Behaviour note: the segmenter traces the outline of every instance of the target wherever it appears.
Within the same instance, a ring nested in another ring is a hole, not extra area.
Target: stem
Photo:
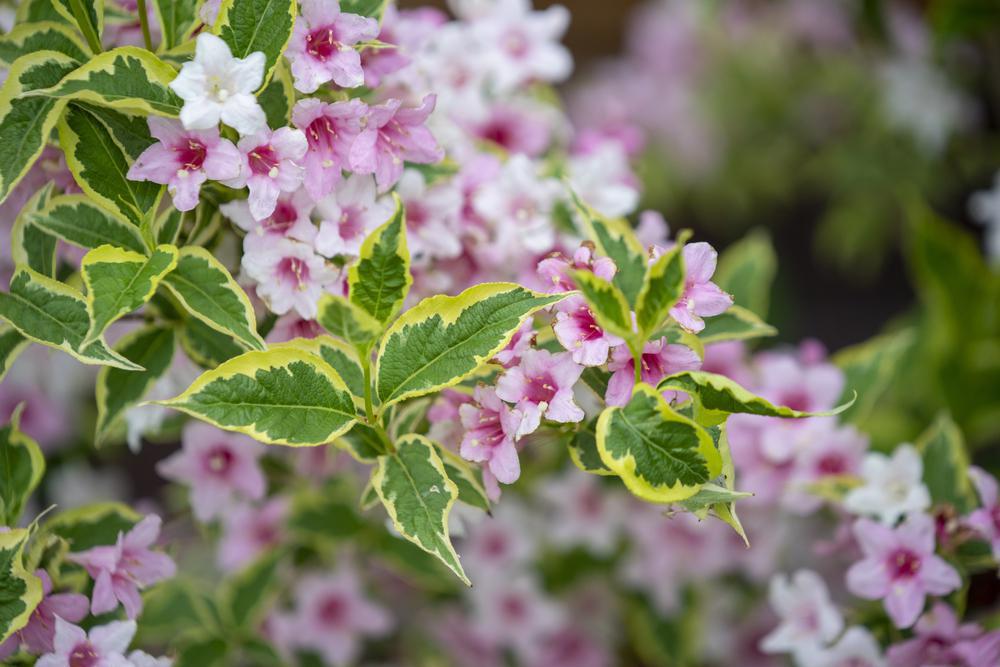
[[[75,19],[83,34],[87,41],[90,48],[95,55],[102,52],[102,48],[99,37],[96,32],[96,27],[90,23],[89,17],[83,4],[83,0],[70,0],[70,6]]]
[[[376,421],[372,401],[371,378],[371,366],[370,357],[366,352],[361,359],[364,377],[364,392],[365,410],[367,419],[372,426],[376,426]]]
[[[634,343],[629,345],[633,357],[634,369],[634,381],[636,386],[642,382],[642,377],[641,373],[642,369],[642,345],[636,346]]]
[[[145,0],[137,0],[137,7],[144,43],[147,50],[151,51],[153,50],[152,41],[148,20],[148,14]]]

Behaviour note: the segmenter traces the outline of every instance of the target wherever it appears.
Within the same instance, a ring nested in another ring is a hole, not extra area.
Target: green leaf
[[[126,410],[142,401],[148,391],[168,370],[172,361],[175,347],[175,333],[173,327],[157,326],[148,326],[131,332],[121,339],[116,346],[116,351],[124,357],[143,367],[144,371],[127,371],[105,367],[98,372],[96,388],[97,417],[95,435],[95,442],[99,445],[105,442],[110,434],[123,418]]]
[[[710,317],[705,320],[705,328],[698,334],[698,338],[706,345],[719,342],[734,340],[748,340],[761,337],[769,337],[777,334],[777,330],[762,320],[752,312],[740,306],[731,306],[728,310],[717,316]]]
[[[76,24],[85,35],[91,35],[96,44],[92,44],[92,49],[99,49],[100,41],[104,29],[105,0],[51,0],[54,8],[70,22]],[[77,7],[81,13],[77,14],[74,10],[74,3],[78,3]]]
[[[332,334],[347,342],[359,347],[367,347],[382,332],[382,325],[366,312],[343,297],[329,294],[323,294],[318,303],[318,309],[317,320],[322,327]]]
[[[0,293],[0,317],[4,318],[24,336],[36,342],[63,350],[85,364],[108,365],[130,370],[142,370],[138,366],[108,349],[101,339],[84,346],[84,341],[90,329],[91,321],[84,296],[64,284],[42,275],[26,267],[19,267],[11,280],[9,293]]]
[[[291,113],[296,97],[291,75],[288,67],[282,59],[274,68],[272,78],[258,95],[258,101],[265,113],[268,125],[272,127],[284,127],[289,124]]]
[[[505,346],[516,331],[534,312],[563,298],[564,294],[544,295],[510,283],[484,283],[468,289],[457,296],[437,296],[425,299],[402,315],[387,331],[380,345],[376,371],[377,393],[384,407],[409,397],[422,395],[456,384],[473,373]]]
[[[76,32],[63,23],[52,21],[42,21],[34,23],[21,23],[14,26],[12,30],[0,38],[0,65],[9,67],[20,57],[42,51],[52,51],[61,53],[79,62],[86,60],[89,56],[89,51]]]
[[[284,348],[272,350],[249,352],[221,364],[217,369],[204,373],[182,394],[172,399],[158,403],[186,413],[224,429],[243,433],[265,443],[295,446],[312,446],[330,443],[350,428],[358,416],[351,393],[337,372],[319,357],[306,352]]]
[[[335,542],[347,538],[352,538],[365,528],[365,524],[358,515],[350,499],[351,494],[346,491],[345,485],[331,482],[319,489],[306,489],[295,495],[292,510],[287,525],[291,531],[304,537],[309,541]]]
[[[45,530],[66,540],[69,544],[72,552],[84,551],[96,546],[109,545],[116,542],[119,533],[127,533],[143,518],[131,508],[121,503],[108,502],[93,504],[60,512],[45,524]]]
[[[232,337],[214,330],[200,320],[193,318],[187,318],[179,330],[179,342],[189,358],[200,366],[210,369],[215,368],[220,364],[242,354],[245,350]]]
[[[37,23],[47,21],[62,23],[69,25],[75,25],[72,17],[61,12],[56,0],[22,0],[17,3],[16,18],[16,24]]]
[[[101,111],[71,103],[58,125],[60,144],[66,155],[67,165],[81,189],[105,208],[132,222],[138,226],[157,205],[162,194],[163,186],[146,181],[132,181],[127,178],[127,173],[134,158],[134,146],[125,146],[119,142],[124,138],[120,133],[112,134],[114,130],[123,130],[128,118],[107,110]]]
[[[328,336],[321,336],[311,339],[304,339],[300,338],[284,343],[268,345],[270,349],[285,347],[307,351],[320,357],[336,370],[353,394],[358,397],[363,397],[365,383],[363,370],[355,350],[345,342]]]
[[[952,419],[947,414],[942,414],[935,421],[917,440],[916,446],[923,460],[924,481],[934,502],[949,504],[962,516],[978,506],[977,497],[968,474],[970,462],[962,433]]]
[[[0,535],[0,643],[27,624],[36,607],[41,603],[43,592],[41,580],[24,568],[22,555],[30,533],[24,529],[14,529]]]
[[[612,282],[625,296],[629,304],[636,304],[645,279],[647,267],[647,254],[631,228],[626,221],[606,219],[580,201],[576,200],[578,211],[583,220],[588,237],[595,243],[600,253],[608,256],[616,263],[617,271]]]
[[[228,645],[224,640],[216,637],[204,637],[194,641],[186,642],[179,650],[172,667],[221,667],[227,664]]]
[[[458,491],[457,500],[487,512],[490,512],[490,502],[482,482],[481,474],[457,454],[436,442],[432,442],[442,463],[447,476],[455,485]]]
[[[87,253],[82,260],[80,270],[87,289],[87,302],[92,321],[90,330],[84,342],[84,346],[100,338],[108,326],[120,317],[137,309],[150,299],[161,281],[177,264],[178,252],[174,246],[160,245],[148,256],[108,245],[104,245]]]
[[[4,201],[40,155],[65,103],[47,98],[24,97],[25,93],[53,85],[74,69],[77,63],[73,58],[54,51],[40,51],[21,58],[12,65],[0,91],[0,152],[5,157],[0,163],[0,202]]]
[[[849,402],[830,410],[813,412],[801,411],[782,406],[776,406],[765,399],[754,394],[727,377],[712,373],[700,371],[684,371],[664,378],[657,387],[661,391],[671,390],[687,392],[695,398],[697,406],[696,413],[699,422],[706,425],[714,425],[723,422],[729,414],[743,413],[771,417],[797,418],[836,415],[844,411],[854,402],[854,398]]]
[[[701,487],[721,472],[722,461],[709,433],[698,424],[674,411],[657,390],[641,382],[636,387],[629,403],[622,407],[607,407],[599,417],[596,430],[597,447],[604,464],[622,478],[629,490],[638,497],[651,502],[677,502],[693,496]]]
[[[588,271],[572,271],[572,277],[580,292],[585,298],[599,325],[605,330],[622,338],[633,339],[632,320],[628,303],[624,295],[618,287]]]
[[[777,271],[777,258],[768,233],[764,228],[749,232],[744,238],[728,247],[720,256],[713,280],[721,289],[733,295],[735,304],[761,315],[767,315],[772,285]]]
[[[601,475],[615,475],[614,471],[607,467],[602,460],[597,447],[596,432],[597,418],[586,422],[572,437],[567,445],[571,460],[581,471]]]
[[[387,449],[387,444],[380,433],[374,428],[358,421],[353,427],[334,442],[337,447],[345,451],[360,463],[370,464],[376,462],[379,456],[385,453]]]
[[[257,333],[254,312],[248,297],[222,264],[203,247],[189,246],[182,249],[175,269],[165,277],[164,283],[191,314],[213,329],[232,336],[248,349],[264,350],[264,342]]]
[[[380,458],[372,478],[373,485],[395,527],[405,538],[439,559],[465,583],[471,585],[463,570],[450,539],[448,528],[448,515],[458,496],[458,487],[448,478],[443,464],[432,442],[420,435],[407,435],[399,441],[395,453]]]
[[[14,328],[10,327],[0,327],[0,381],[4,377],[14,361],[19,355],[28,345],[30,341]]]
[[[233,577],[226,580],[222,594],[223,604],[236,627],[245,630],[255,630],[261,623],[270,603],[277,597],[279,582],[277,575],[284,555],[282,549],[272,549]]]
[[[38,444],[19,429],[19,419],[24,404],[20,404],[14,411],[9,422],[0,428],[0,524],[7,526],[16,526],[26,503],[40,482],[45,471],[45,461]]]
[[[66,242],[87,249],[93,249],[106,244],[136,252],[143,253],[146,249],[137,228],[126,220],[100,207],[84,195],[76,194],[54,196],[41,209],[31,215],[31,222],[45,232]]]
[[[833,362],[844,371],[845,379],[845,390],[839,402],[849,400],[849,387],[857,391],[860,398],[841,414],[841,421],[857,423],[865,419],[873,413],[881,398],[889,388],[899,369],[899,364],[905,354],[914,345],[915,332],[909,328],[897,332],[880,335],[865,342],[839,351],[833,358]]]
[[[50,182],[34,194],[22,208],[17,217],[11,230],[11,257],[15,265],[26,266],[47,277],[55,278],[57,263],[56,255],[57,239],[39,227],[34,222],[34,213],[45,206],[51,195],[53,186]]]
[[[297,11],[297,3],[293,0],[223,0],[213,31],[228,44],[235,58],[245,58],[250,54],[257,51],[263,52],[265,59],[265,82],[290,39]]]
[[[735,466],[732,459],[725,424],[711,429],[711,430],[722,460],[722,468],[720,484],[712,483],[705,484],[695,495],[678,503],[682,507],[702,518],[710,510],[721,520],[728,524],[744,541],[747,547],[751,546],[736,511],[736,502],[753,495],[753,493],[735,491]]]
[[[137,113],[177,117],[184,102],[167,86],[176,76],[176,71],[151,53],[138,47],[124,46],[103,53],[90,59],[83,65],[51,87],[34,91],[29,95],[50,98],[85,101],[97,105]]]
[[[683,295],[685,283],[685,272],[682,239],[678,239],[678,243],[672,248],[659,257],[647,271],[640,291],[636,301],[636,320],[640,331],[647,337],[661,325],[670,310]]]
[[[341,11],[345,13],[356,14],[362,16],[375,18],[381,21],[390,0],[342,0],[340,7]]]
[[[370,314],[375,320],[384,323],[391,319],[401,308],[412,283],[410,271],[410,257],[407,245],[404,207],[398,196],[394,195],[396,208],[392,217],[366,237],[361,247],[358,262],[350,267],[348,277],[350,301]]]
[[[153,4],[162,35],[160,50],[169,50],[179,45],[186,40],[199,22],[197,8],[200,3],[196,0],[154,0]]]
[[[167,244],[176,245],[185,215],[184,213],[172,207],[170,207],[157,219],[154,226],[155,232],[155,237],[158,244]]]

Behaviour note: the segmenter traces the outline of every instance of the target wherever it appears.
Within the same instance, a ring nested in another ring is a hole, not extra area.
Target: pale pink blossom
[[[522,436],[533,432],[539,427],[542,417],[554,422],[565,423],[580,422],[584,417],[584,411],[574,402],[573,388],[585,368],[574,362],[570,353],[553,354],[543,348],[524,351],[520,364],[509,369],[497,380],[496,395],[503,400],[515,404],[515,409],[521,413],[522,421],[516,436]]]
[[[440,443],[453,450],[458,451],[464,433],[459,412],[460,405],[474,402],[472,396],[452,389],[446,389],[439,393],[428,409],[427,418],[430,425],[428,436],[433,440]]]
[[[462,424],[466,431],[461,443],[460,455],[467,460],[486,464],[483,470],[487,470],[500,482],[511,485],[521,474],[515,441],[518,436],[523,416],[519,411],[511,408],[502,401],[492,387],[480,385],[476,387],[474,394],[475,403],[460,405],[459,412]]]
[[[843,390],[845,381],[843,372],[832,364],[810,359],[797,358],[789,354],[780,352],[768,352],[756,355],[755,362],[758,378],[758,393],[777,405],[786,406],[799,411],[823,411],[834,407]]]
[[[539,262],[537,266],[537,271],[546,287],[546,291],[553,292],[563,292],[575,290],[576,286],[569,271],[587,271],[606,281],[610,282],[617,272],[617,268],[613,260],[608,257],[594,257],[594,243],[584,241],[574,253],[572,259],[567,258],[561,253],[554,253]]]
[[[818,667],[887,667],[879,644],[869,630],[861,626],[855,626],[847,629],[844,633],[832,646],[817,651],[811,656],[809,664]]]
[[[457,257],[462,251],[459,226],[463,200],[461,192],[454,183],[449,180],[441,183],[429,184],[418,170],[406,169],[395,187],[405,207],[408,247],[415,263],[425,264],[434,259],[445,259]]]
[[[768,653],[793,653],[800,664],[811,664],[807,661],[820,649],[837,637],[843,629],[844,623],[841,613],[831,601],[826,584],[818,574],[809,570],[799,570],[789,579],[785,574],[777,574],[770,580],[769,595],[771,606],[781,619],[780,625],[760,641],[761,649]]]
[[[350,170],[360,173],[374,173],[380,191],[386,191],[398,181],[402,174],[404,161],[416,163],[435,163],[443,158],[444,153],[425,124],[436,103],[436,95],[430,94],[424,97],[419,107],[403,107],[400,99],[390,99],[382,104],[370,107],[366,122],[351,146],[349,157]]]
[[[543,637],[558,630],[563,625],[564,615],[563,610],[543,592],[534,579],[526,575],[516,575],[512,577],[485,577],[471,591],[474,623],[476,628],[491,641],[512,649],[522,656],[530,655],[533,645]]]
[[[242,159],[238,150],[230,141],[220,138],[218,130],[215,126],[205,130],[187,130],[177,121],[151,115],[147,120],[150,132],[158,142],[150,146],[140,155],[129,169],[127,177],[132,180],[144,180],[166,185],[175,207],[182,211],[192,210],[198,204],[201,185],[207,180],[225,181],[237,178],[240,173]]]
[[[485,118],[471,122],[470,131],[475,137],[495,144],[511,154],[521,153],[531,157],[537,157],[543,153],[550,142],[552,133],[550,126],[550,119],[543,116],[541,110],[522,104],[497,103],[490,108]]]
[[[52,652],[55,630],[56,616],[71,623],[77,623],[87,616],[90,603],[86,596],[76,593],[52,593],[52,580],[44,569],[35,570],[35,576],[41,580],[43,596],[42,600],[30,616],[27,624],[0,645],[0,659],[4,659],[15,653],[19,646],[30,653],[38,655]]]
[[[259,221],[273,214],[280,193],[297,191],[302,182],[304,169],[299,165],[307,150],[307,142],[304,134],[298,129],[284,127],[273,131],[266,129],[241,139],[238,144],[242,160],[241,175],[226,184],[235,188],[249,187],[248,205],[251,215]]]
[[[579,546],[599,556],[607,556],[613,553],[621,536],[627,507],[621,494],[602,485],[598,476],[581,472],[574,467],[570,467],[560,475],[548,478],[538,489],[538,495],[548,510],[547,539],[560,548],[567,549]]]
[[[875,452],[867,454],[861,468],[862,484],[850,490],[844,499],[844,507],[854,514],[874,516],[887,525],[893,525],[906,514],[923,512],[931,506],[931,497],[923,480],[923,463],[920,453],[911,444],[905,443],[898,446],[890,456]]]
[[[898,628],[911,627],[922,612],[927,595],[944,596],[961,586],[961,578],[952,566],[935,554],[935,530],[933,518],[922,514],[911,515],[896,529],[865,519],[859,519],[854,525],[854,534],[864,554],[863,559],[851,566],[847,573],[847,588],[853,595],[870,600],[882,600],[889,617]]]
[[[285,538],[285,527],[289,512],[288,499],[277,497],[259,506],[247,504],[237,505],[224,514],[222,535],[218,545],[217,562],[222,569],[228,572],[234,571],[253,561],[262,554],[279,546]]]
[[[385,197],[378,197],[374,179],[369,175],[355,174],[337,184],[332,193],[316,205],[316,213],[321,222],[315,241],[316,252],[331,258],[336,255],[358,256],[364,239],[375,229],[389,220],[394,210],[393,202]]]
[[[492,514],[469,528],[458,546],[463,565],[475,581],[500,575],[504,576],[527,567],[537,554],[539,543],[531,528],[531,517],[528,509],[516,499],[506,500],[494,508]]]
[[[182,437],[182,449],[159,463],[156,470],[162,477],[190,486],[190,504],[197,521],[206,522],[222,516],[238,502],[263,498],[267,484],[258,462],[264,451],[263,446],[247,436],[224,431],[202,422],[192,421],[185,426]]]
[[[294,29],[285,54],[290,59],[296,90],[305,93],[315,92],[321,84],[331,81],[342,88],[354,88],[362,85],[364,81],[360,54],[354,47],[360,42],[374,39],[379,31],[377,19],[341,12],[338,0],[300,0],[301,12],[296,20]]]
[[[607,141],[585,153],[572,155],[569,160],[568,175],[570,186],[579,197],[601,214],[608,217],[620,217],[633,213],[639,201],[639,183],[630,166],[628,156],[621,144],[614,141]]]
[[[148,515],[126,533],[119,533],[116,544],[108,546],[98,546],[82,552],[69,554],[68,559],[84,567],[95,582],[91,602],[92,614],[101,614],[115,610],[120,600],[129,619],[135,619],[143,608],[139,590],[175,575],[176,567],[172,559],[165,554],[150,549],[159,536],[161,520],[157,515]]]
[[[822,504],[822,497],[812,492],[812,487],[825,481],[857,476],[860,472],[863,459],[868,447],[868,438],[852,426],[837,427],[832,422],[825,420],[812,420],[814,430],[810,431],[809,443],[796,457],[793,470],[789,479],[784,506],[797,514],[808,514],[818,509]]]
[[[265,246],[280,238],[287,238],[311,244],[318,233],[309,216],[316,205],[305,190],[301,188],[291,193],[283,192],[279,195],[272,213],[259,221],[251,214],[248,200],[238,199],[222,204],[219,211],[246,233],[244,244],[248,246]]]
[[[985,662],[963,662],[959,652],[959,646],[969,646],[985,634],[982,627],[974,623],[960,624],[960,619],[949,605],[939,601],[934,603],[931,609],[920,617],[915,626],[913,638],[900,642],[889,647],[886,656],[891,667],[923,667],[928,664],[935,665],[967,664],[982,667],[993,663]],[[993,635],[1000,636],[1000,633],[994,632]]]
[[[489,12],[474,22],[474,30],[485,47],[484,59],[493,85],[500,91],[509,91],[519,86],[536,81],[558,83],[568,77],[572,70],[572,57],[560,41],[569,24],[569,12],[564,6],[556,5],[541,11],[532,11],[530,0],[500,0],[491,4]]]
[[[683,252],[686,273],[684,292],[677,304],[670,310],[671,316],[684,328],[696,333],[702,331],[705,325],[702,318],[721,314],[734,303],[731,297],[710,280],[716,269],[717,253],[707,242],[697,242],[685,245]]]
[[[607,332],[598,325],[595,316],[582,296],[571,296],[556,305],[556,320],[552,327],[557,339],[562,346],[571,353],[574,361],[584,366],[602,366],[607,360],[611,348],[624,345],[624,340],[617,336]]]
[[[379,87],[383,78],[404,68],[413,61],[404,52],[406,48],[401,48],[401,36],[397,34],[401,22],[405,24],[413,22],[423,23],[425,18],[429,28],[435,27],[448,19],[435,8],[423,8],[423,10],[413,10],[403,13],[399,11],[395,5],[391,4],[386,7],[376,40],[385,46],[379,48],[365,49],[360,54],[365,86],[371,89]],[[402,32],[406,32],[404,24]],[[400,17],[404,14],[405,18]]]
[[[314,320],[302,318],[295,313],[289,313],[277,319],[274,326],[265,338],[266,343],[276,343],[287,342],[297,338],[312,339],[324,334],[324,329]]]
[[[528,320],[516,331],[514,335],[505,347],[494,356],[494,360],[505,368],[510,368],[519,364],[522,356],[527,350],[531,349],[536,336],[536,333],[532,322]]]
[[[681,344],[668,344],[665,338],[646,343],[641,356],[641,381],[655,387],[661,380],[671,374],[687,370],[697,370],[701,364],[701,360],[693,350]],[[609,381],[605,401],[608,406],[623,406],[629,402],[635,382],[635,363],[631,353],[626,346],[618,346],[612,350],[611,358],[607,369],[613,373]],[[672,398],[675,392],[668,392],[664,395]]]
[[[306,154],[301,163],[305,170],[304,185],[314,200],[319,201],[330,193],[340,178],[343,169],[349,167],[349,154],[354,140],[361,131],[363,122],[367,122],[368,106],[358,98],[334,103],[326,103],[314,98],[307,98],[297,102],[292,111],[292,123],[305,134],[308,146]]]
[[[1000,560],[1000,497],[998,497],[998,484],[996,478],[980,468],[973,466],[969,468],[969,475],[977,491],[982,506],[974,511],[966,518],[966,523],[977,531],[990,543],[994,558]]]
[[[135,620],[121,621],[114,621],[104,625],[91,628],[89,632],[56,616],[53,650],[40,658],[36,663],[36,667],[130,667],[130,662],[124,655],[135,634],[137,627]]]
[[[312,246],[286,239],[278,239],[264,247],[250,246],[246,248],[242,260],[242,266],[248,277],[257,282],[256,293],[268,306],[272,312],[282,315],[294,309],[303,319],[316,319],[318,300],[327,289],[332,289],[342,277],[340,272],[329,266],[323,258],[315,253]]]

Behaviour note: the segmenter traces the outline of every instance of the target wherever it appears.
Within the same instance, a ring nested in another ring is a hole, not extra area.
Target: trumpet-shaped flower
[[[240,500],[256,500],[262,498],[266,489],[266,481],[258,463],[264,448],[250,437],[226,432],[205,423],[192,421],[185,426],[182,439],[183,449],[157,464],[157,471],[165,478],[189,485],[191,489],[191,507],[196,519],[203,522],[222,516]]]
[[[349,166],[353,172],[374,174],[380,191],[386,191],[398,181],[402,174],[404,161],[425,164],[439,162],[445,154],[424,124],[436,105],[436,96],[431,94],[424,97],[419,107],[403,107],[400,99],[390,99],[384,103],[369,108],[369,113],[361,131],[352,144],[349,155]]]
[[[911,627],[922,612],[927,595],[943,596],[961,586],[961,578],[952,566],[935,554],[935,528],[933,518],[923,514],[914,514],[895,529],[867,519],[860,519],[854,524],[853,532],[864,554],[863,559],[851,566],[847,573],[847,588],[853,594],[864,599],[875,600],[881,599],[890,618],[898,628]]]
[[[812,655],[808,664],[817,667],[885,667],[886,663],[878,643],[872,635],[865,627],[855,626],[848,629],[838,641],[828,648],[818,651]]]
[[[912,445],[902,444],[894,451],[891,457],[872,452],[865,456],[861,471],[864,484],[851,490],[844,499],[844,506],[853,514],[877,516],[884,524],[892,525],[908,513],[918,513],[928,509],[931,501],[927,488],[923,483],[923,465],[920,455]]]
[[[176,570],[173,560],[165,554],[150,549],[160,534],[161,518],[155,515],[148,515],[126,533],[119,533],[116,544],[108,546],[98,546],[82,552],[69,554],[68,559],[84,567],[95,582],[91,603],[92,614],[102,614],[114,610],[120,600],[129,619],[136,619],[142,608],[140,589],[173,576]]]
[[[317,235],[317,231],[311,220],[310,215],[316,205],[304,189],[300,189],[292,193],[280,193],[273,212],[262,220],[258,220],[251,214],[248,201],[239,199],[222,204],[219,211],[245,232],[244,244],[249,246],[270,244],[276,239],[287,238],[311,244]]]
[[[395,188],[405,207],[408,246],[415,263],[426,263],[435,258],[444,259],[457,257],[463,251],[459,233],[459,220],[463,203],[462,193],[452,181],[429,186],[422,174],[414,169],[406,169]]]
[[[258,220],[263,220],[274,212],[280,193],[290,193],[296,191],[302,182],[304,171],[299,163],[305,155],[308,146],[305,136],[300,130],[285,127],[273,131],[266,129],[241,139],[238,144],[242,161],[241,175],[226,184],[232,187],[239,188],[246,186],[249,190],[248,204],[251,215]]]
[[[988,665],[992,662],[962,662],[961,651],[965,648],[974,645],[977,640],[985,636],[983,628],[975,624],[960,624],[960,620],[953,609],[943,602],[936,602],[930,610],[921,616],[914,627],[914,636],[910,639],[891,646],[886,653],[890,667],[922,667],[926,665]],[[1000,633],[993,632],[994,638],[1000,637]]]
[[[515,441],[520,431],[523,417],[520,411],[512,409],[501,400],[493,388],[479,385],[474,392],[475,403],[460,405],[459,412],[461,422],[466,431],[460,446],[460,455],[467,460],[484,463],[487,469],[496,480],[505,484],[510,484],[517,480],[520,475],[520,467]]]
[[[527,435],[537,429],[543,416],[552,421],[563,423],[580,422],[584,417],[584,411],[574,402],[573,388],[585,368],[574,361],[569,353],[553,354],[546,350],[536,349],[524,352],[520,364],[507,370],[498,380],[495,394],[503,400],[514,404],[523,417],[517,436]]]
[[[641,357],[641,382],[655,386],[668,375],[686,370],[697,370],[701,364],[701,360],[695,352],[684,345],[667,343],[665,337],[645,344]],[[608,369],[614,373],[609,381],[605,401],[608,406],[623,406],[629,402],[635,382],[635,363],[630,351],[623,345],[612,350],[611,359],[608,363]]]
[[[194,61],[186,62],[177,76],[169,85],[185,102],[179,117],[184,127],[190,130],[207,130],[217,125],[220,121],[234,128],[242,135],[252,134],[266,128],[266,117],[254,94],[263,82],[265,57],[262,52],[255,52],[243,59],[233,57],[229,47],[221,38],[208,32],[203,32],[197,37]]]
[[[38,655],[52,652],[56,618],[73,623],[78,622],[88,615],[89,601],[86,596],[76,593],[52,593],[52,582],[46,570],[40,569],[34,573],[41,580],[43,596],[42,600],[32,613],[27,624],[0,645],[0,660],[14,654],[19,646],[31,653]]]
[[[686,245],[683,250],[686,275],[683,295],[670,311],[671,316],[684,328],[696,333],[702,331],[705,325],[702,318],[721,314],[733,304],[733,298],[710,280],[716,269],[717,253],[708,243],[698,242]]]
[[[35,667],[128,667],[132,664],[124,655],[135,634],[137,627],[135,620],[123,621],[114,621],[102,626],[93,627],[89,632],[56,616],[53,644],[53,650],[40,658]]]
[[[329,104],[316,99],[309,98],[298,101],[292,112],[292,123],[305,134],[308,146],[307,152],[301,163],[305,170],[304,185],[314,200],[318,201],[330,194],[340,177],[343,169],[349,167],[349,152],[354,140],[361,131],[362,122],[366,120],[368,106],[360,100],[356,99]]]
[[[362,41],[374,39],[379,32],[378,22],[372,18],[341,12],[339,0],[301,0],[301,7],[286,54],[290,61],[296,89],[304,93],[314,93],[321,84],[331,81],[342,88],[354,88],[364,84],[364,75],[361,64],[361,56],[354,46]]]
[[[236,506],[223,516],[223,532],[218,546],[217,561],[220,567],[227,572],[232,572],[249,563],[267,551],[278,547],[284,538],[289,508],[287,498],[277,497],[259,506],[245,504]]]
[[[617,268],[613,260],[608,257],[594,257],[595,245],[590,242],[583,242],[574,253],[572,259],[566,257],[561,253],[554,253],[539,262],[537,266],[537,271],[548,291],[553,292],[563,292],[575,290],[576,286],[570,275],[571,270],[589,271],[606,281],[610,282],[617,272]]]
[[[344,180],[335,187],[333,193],[318,203],[316,209],[321,222],[315,241],[316,251],[329,258],[337,255],[358,256],[362,242],[369,233],[389,219],[393,213],[393,203],[385,197],[378,198],[374,179],[369,175],[355,174]]]
[[[995,558],[1000,559],[1000,497],[998,497],[998,484],[996,479],[988,473],[977,467],[971,467],[969,473],[978,493],[982,507],[972,512],[967,519],[967,523],[985,537],[990,544]]]
[[[257,282],[256,293],[268,306],[272,312],[282,315],[293,309],[304,319],[315,319],[317,312],[317,301],[326,289],[334,286],[341,277],[340,273],[329,266],[323,258],[315,253],[312,246],[286,239],[279,239],[270,244],[262,247],[253,246],[245,248],[245,253],[242,259],[242,266],[247,275]]]
[[[572,59],[567,49],[558,42],[569,25],[569,11],[559,4],[540,11],[532,11],[530,0],[501,0],[491,4],[491,10],[475,22],[475,31],[486,46],[484,57],[493,84],[501,91],[509,91],[528,82],[539,81],[556,83],[565,79],[572,70]]]
[[[583,297],[571,296],[556,305],[556,321],[553,326],[556,337],[562,346],[571,353],[574,361],[584,366],[600,366],[606,362],[611,348],[623,345],[625,340],[607,332],[598,325],[595,317]]]
[[[220,138],[217,127],[201,130],[185,130],[181,124],[172,120],[154,116],[147,118],[150,134],[159,141],[145,150],[134,162],[127,175],[130,180],[144,180],[166,185],[175,207],[182,211],[192,210],[197,204],[201,185],[208,179],[223,181],[237,178],[240,172],[241,158],[239,152],[230,141]]]
[[[840,634],[844,624],[842,615],[830,599],[827,587],[819,575],[809,570],[799,570],[790,579],[784,574],[775,575],[770,581],[769,596],[771,606],[781,619],[779,626],[762,639],[760,646],[766,653],[793,653],[802,664],[809,664],[805,660]]]

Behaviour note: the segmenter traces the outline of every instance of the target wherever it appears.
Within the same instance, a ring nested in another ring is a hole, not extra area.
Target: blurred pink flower
[[[684,292],[677,304],[670,310],[670,314],[683,328],[696,333],[704,329],[703,317],[718,315],[726,311],[733,303],[732,297],[720,289],[711,279],[716,269],[717,253],[707,242],[698,242],[685,245],[683,251],[686,274]]]
[[[475,403],[460,405],[459,412],[462,424],[466,431],[460,446],[460,455],[467,460],[483,463],[496,480],[505,484],[510,484],[517,480],[520,475],[520,467],[515,442],[521,427],[523,416],[519,411],[511,408],[502,401],[492,387],[480,385],[475,390],[474,395]]]
[[[248,204],[251,215],[257,220],[262,220],[273,214],[281,192],[295,192],[303,181],[304,170],[300,165],[308,146],[305,135],[298,129],[283,127],[276,130],[264,129],[243,138],[238,143],[242,164],[239,176],[227,182],[230,187],[241,188],[245,186],[249,188]]]
[[[430,94],[424,97],[419,107],[403,107],[400,99],[390,99],[382,104],[370,107],[366,123],[352,144],[349,155],[349,169],[358,173],[374,173],[380,191],[385,192],[396,183],[402,174],[404,161],[416,163],[434,163],[443,159],[444,151],[438,145],[434,137],[424,124],[434,108],[437,96]]]
[[[260,506],[245,504],[233,507],[223,515],[223,532],[218,546],[217,561],[223,570],[231,572],[251,562],[261,554],[280,545],[284,538],[285,524],[289,509],[287,499],[278,497],[269,501]]]
[[[4,659],[14,654],[19,646],[30,653],[38,655],[53,652],[53,641],[57,616],[63,620],[72,623],[78,622],[87,616],[90,603],[86,596],[76,593],[62,593],[52,594],[52,582],[46,570],[38,569],[34,574],[42,581],[43,597],[41,602],[32,613],[27,624],[0,645],[0,659]]]
[[[641,357],[641,381],[655,387],[661,380],[670,374],[686,370],[697,370],[701,364],[701,360],[693,350],[681,344],[668,344],[665,337],[645,344]],[[608,406],[623,406],[629,402],[635,382],[635,363],[631,353],[625,345],[613,348],[607,369],[613,373],[609,381],[605,401]],[[666,392],[665,396],[671,401],[676,392]]]
[[[561,253],[553,253],[538,263],[537,271],[548,292],[563,292],[575,290],[576,286],[569,271],[587,271],[606,281],[610,282],[617,272],[617,268],[613,260],[608,257],[594,257],[595,248],[593,243],[585,242],[574,252],[572,259],[566,257]]]
[[[378,21],[372,18],[341,12],[339,0],[301,0],[301,12],[296,21],[286,54],[290,61],[296,89],[304,93],[313,93],[324,83],[331,81],[342,88],[354,88],[362,85],[364,81],[360,53],[353,47],[360,42],[374,39],[379,32]]]
[[[124,655],[137,629],[135,621],[114,621],[102,626],[93,627],[88,633],[81,628],[57,617],[53,643],[53,651],[41,657],[36,663],[36,667],[126,667],[131,664]]]
[[[982,506],[974,511],[966,518],[966,523],[980,533],[990,544],[995,558],[1000,559],[1000,497],[998,497],[998,484],[996,479],[984,470],[973,465],[969,470],[969,475],[975,486]]]

